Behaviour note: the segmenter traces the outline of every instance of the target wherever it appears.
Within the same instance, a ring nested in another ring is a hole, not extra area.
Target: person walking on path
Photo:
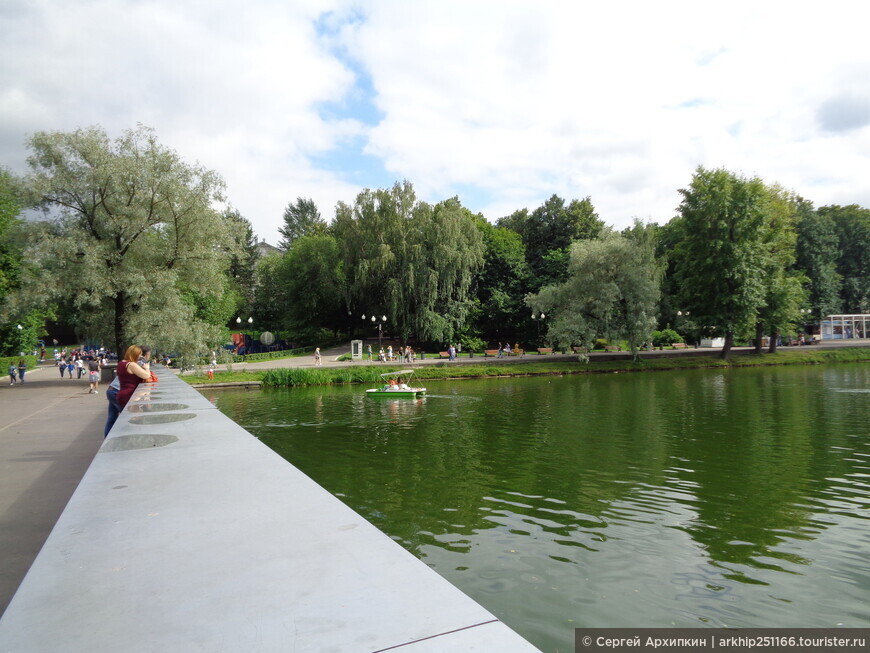
[[[322,365],[320,348],[318,346],[315,350],[314,355],[314,359],[315,361],[313,365],[318,366]]]
[[[88,372],[90,388],[89,389],[89,393],[96,394],[98,393],[98,388],[100,377],[100,362],[96,359],[91,359],[88,364]]]
[[[73,371],[75,367],[75,365],[72,357],[71,357],[68,362],[67,369],[68,374],[68,378],[71,379],[73,378]]]
[[[62,380],[64,378],[64,374],[66,370],[66,364],[64,360],[60,358],[59,366],[60,376]]]
[[[76,360],[75,364],[77,372],[77,379],[81,379],[84,372],[84,363],[80,355]]]
[[[18,363],[18,371],[19,383],[23,385],[24,381],[25,373],[27,369],[26,361],[22,357]]]
[[[10,385],[14,385],[16,381],[16,375],[17,371],[16,367],[14,363],[10,363],[9,368],[9,373],[11,381]]]

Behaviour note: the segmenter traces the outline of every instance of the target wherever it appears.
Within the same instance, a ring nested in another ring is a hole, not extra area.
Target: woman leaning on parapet
[[[151,380],[150,364],[148,360],[150,356],[150,348],[132,345],[126,350],[123,360],[119,361],[116,374],[117,388],[114,380],[106,394],[109,403],[107,423],[105,428],[104,437],[108,435],[119,414],[129,401],[137,386],[143,381]]]

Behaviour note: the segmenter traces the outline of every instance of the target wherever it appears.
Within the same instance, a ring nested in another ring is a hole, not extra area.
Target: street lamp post
[[[23,328],[21,324],[17,324],[16,326],[18,330],[19,334],[19,355],[24,356],[23,345]]]
[[[690,315],[690,311],[683,311],[677,310],[677,317],[681,319],[684,315],[688,319]],[[695,340],[695,347],[698,348],[700,337],[700,333],[696,339],[694,334],[690,334]]]
[[[245,334],[245,338],[243,341],[246,355],[248,353],[247,338],[250,337]],[[242,322],[242,318],[239,316],[236,317],[236,323],[240,329]],[[249,330],[253,322],[253,318],[249,317],[247,320],[248,326]]]
[[[537,317],[535,313],[531,314],[531,319],[537,321],[537,341],[540,346],[540,329],[541,323],[545,320],[546,316],[542,311]]]
[[[382,329],[384,323],[385,325],[387,318],[384,314],[381,318],[379,322],[377,318],[373,314],[370,319],[373,324],[377,323],[378,329],[379,340],[378,344],[379,352],[381,347],[382,341]],[[363,314],[361,319],[366,320],[365,314]]]

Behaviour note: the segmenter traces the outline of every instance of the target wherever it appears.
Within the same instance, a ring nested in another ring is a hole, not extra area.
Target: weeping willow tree
[[[119,350],[134,342],[144,342],[181,353],[193,354],[220,341],[224,312],[233,310],[235,302],[226,302],[229,281],[225,273],[235,246],[227,223],[213,206],[222,199],[223,183],[217,174],[200,166],[187,164],[173,151],[159,144],[152,129],[141,126],[112,141],[101,128],[95,127],[68,132],[38,132],[30,139],[29,175],[25,178],[35,203],[45,208],[49,219],[41,224],[29,254],[37,261],[25,291],[38,292],[47,299],[71,299],[77,314],[80,331]]]
[[[450,342],[467,319],[472,304],[471,289],[473,278],[483,265],[484,245],[471,213],[455,197],[433,206],[417,200],[412,185],[406,181],[389,189],[365,190],[358,195],[353,206],[340,203],[337,208],[334,231],[342,249],[347,286],[346,300],[348,312],[354,315],[365,313],[388,316],[389,329],[406,341],[413,335],[422,340]]]
[[[546,286],[538,293],[527,297],[527,303],[534,312],[543,312],[548,315],[548,338],[553,344],[590,346],[595,338],[625,338],[635,358],[638,348],[650,335],[656,324],[656,312],[660,291],[661,266],[656,260],[650,233],[637,223],[630,236],[624,236],[618,233],[607,233],[602,238],[575,242],[571,247],[567,282]]]

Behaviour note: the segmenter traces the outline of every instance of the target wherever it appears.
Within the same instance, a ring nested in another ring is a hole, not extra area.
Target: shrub
[[[654,346],[667,346],[673,343],[679,343],[684,342],[683,337],[673,330],[668,328],[661,331],[655,331],[650,335]]]
[[[462,350],[468,352],[483,352],[486,348],[486,341],[480,338],[469,336],[465,336],[461,338]]]

